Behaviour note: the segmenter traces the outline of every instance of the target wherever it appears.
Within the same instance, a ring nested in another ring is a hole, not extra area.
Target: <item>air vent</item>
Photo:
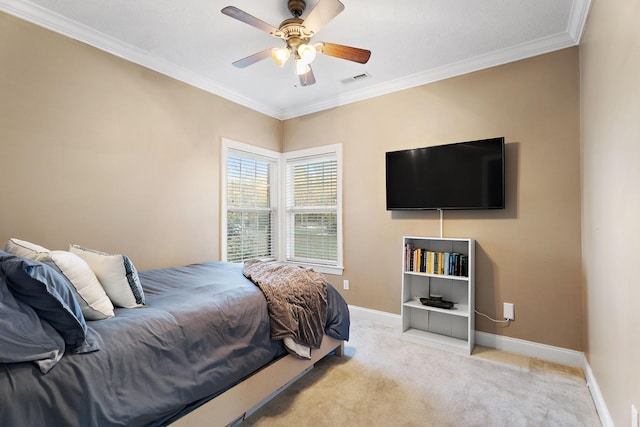
[[[350,84],[356,82],[365,80],[371,78],[371,74],[364,72],[366,73],[359,74],[342,80],[343,85],[344,84]]]

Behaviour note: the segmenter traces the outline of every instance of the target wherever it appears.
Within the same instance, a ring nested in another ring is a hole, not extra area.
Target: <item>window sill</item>
[[[342,276],[343,274],[344,267],[322,265],[318,264],[305,263],[292,261],[288,261],[289,264],[296,265],[308,268],[312,268],[314,271],[325,274],[329,274],[333,275]]]

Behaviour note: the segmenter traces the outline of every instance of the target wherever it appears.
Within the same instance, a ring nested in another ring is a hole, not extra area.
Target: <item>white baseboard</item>
[[[574,367],[584,368],[585,364],[585,360],[584,353],[576,351],[544,344],[477,331],[474,336],[476,345],[486,347],[537,358]],[[353,318],[377,322],[396,329],[400,332],[402,320],[400,315],[380,311],[351,305],[349,305],[349,310]]]
[[[350,314],[353,318],[370,321],[383,324],[398,330],[400,333],[401,321],[401,315],[370,309],[357,306],[349,305]]]
[[[533,342],[529,341],[477,331],[475,333],[475,344],[481,346],[541,359],[569,366],[575,367],[584,368],[585,358],[583,352]]]
[[[476,331],[474,336],[476,345],[523,355],[583,369],[588,387],[603,427],[615,427],[592,370],[583,352],[533,342],[529,341]],[[380,311],[356,306],[349,305],[350,314],[353,318],[371,321],[383,324],[401,332],[402,320],[400,315]]]
[[[588,362],[585,357],[584,364],[584,372],[589,390],[593,400],[601,422],[603,427],[615,427],[614,423],[609,412],[593,372]]]

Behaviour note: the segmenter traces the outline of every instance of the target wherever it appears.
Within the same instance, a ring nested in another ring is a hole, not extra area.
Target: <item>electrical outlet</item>
[[[349,290],[349,280],[345,280],[347,279],[343,280],[343,289],[345,290]]]
[[[514,320],[514,304],[512,303],[504,303],[503,312],[504,310],[504,317],[505,319]]]
[[[632,404],[631,409],[631,426],[634,427],[639,427],[639,423],[640,423],[638,411],[635,406],[635,405]]]

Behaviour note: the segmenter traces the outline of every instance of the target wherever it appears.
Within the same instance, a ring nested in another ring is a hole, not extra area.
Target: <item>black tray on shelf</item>
[[[442,300],[441,298],[420,298],[420,302],[424,305],[429,306],[445,309],[450,309],[454,308],[454,302]]]

